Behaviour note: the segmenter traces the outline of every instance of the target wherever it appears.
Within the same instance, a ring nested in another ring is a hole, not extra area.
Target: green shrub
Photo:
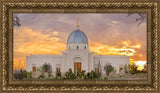
[[[73,73],[72,72],[71,79],[76,79],[78,77]]]
[[[56,80],[60,80],[60,78],[56,76],[54,79]]]
[[[80,68],[77,68],[77,76],[80,80],[82,76],[81,75]]]
[[[44,75],[40,75],[39,78],[44,78]]]
[[[104,77],[104,80],[108,80],[108,78],[106,77]]]
[[[23,76],[23,78],[27,78],[27,71],[25,70],[21,72]]]
[[[114,67],[110,64],[112,63],[106,63],[104,67],[104,69],[106,73],[106,75],[110,75],[108,74],[111,73],[114,69]]]
[[[68,69],[70,70],[66,72],[64,76],[65,78],[63,79],[76,79],[77,78],[76,74],[72,72],[72,69]]]
[[[72,69],[68,69],[70,70],[65,73],[64,77],[61,78],[64,79],[86,79],[84,80],[90,79],[88,80],[99,79],[100,78],[99,74],[94,72],[92,69],[92,71],[87,73],[86,75],[85,72],[87,71],[83,70],[82,71],[81,73],[79,68],[78,70],[77,68],[77,73],[76,74],[72,72]]]
[[[28,78],[32,78],[32,70],[31,72],[27,72],[27,76]]]
[[[61,77],[61,72],[57,72],[56,75],[56,77]]]

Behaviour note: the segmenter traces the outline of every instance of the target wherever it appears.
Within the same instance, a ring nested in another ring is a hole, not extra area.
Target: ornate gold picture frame
[[[158,17],[158,8],[160,6],[157,0],[152,2],[144,0],[144,1],[129,2],[108,1],[103,0],[98,1],[96,0],[91,1],[87,0],[88,1],[82,0],[78,1],[78,0],[73,1],[69,0],[63,0],[59,1],[53,0],[46,1],[40,0],[31,1],[15,0],[0,0],[1,8],[0,6],[1,14],[1,24],[0,37],[1,45],[0,49],[1,49],[0,73],[2,78],[0,78],[1,83],[0,90],[1,93],[16,92],[20,92],[18,93],[24,92],[28,93],[29,92],[66,92],[118,92],[131,92],[129,91],[136,92],[150,92],[159,93],[159,74],[158,76],[159,70],[159,40]],[[140,81],[132,80],[127,80],[119,81],[121,80],[107,81],[93,81],[87,80],[89,81],[64,80],[66,81],[60,80],[47,80],[43,81],[37,80],[13,80],[13,43],[13,13],[147,13],[147,67],[148,73],[147,80]]]

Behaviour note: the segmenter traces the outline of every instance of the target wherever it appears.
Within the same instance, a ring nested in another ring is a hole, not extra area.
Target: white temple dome
[[[67,45],[70,44],[87,44],[88,46],[88,41],[87,37],[84,32],[83,32],[79,30],[76,30],[72,32],[69,36],[67,41]]]

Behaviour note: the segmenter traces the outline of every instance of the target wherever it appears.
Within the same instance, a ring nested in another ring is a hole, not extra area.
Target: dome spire
[[[76,25],[78,31],[79,29],[79,18],[77,18],[77,24]]]

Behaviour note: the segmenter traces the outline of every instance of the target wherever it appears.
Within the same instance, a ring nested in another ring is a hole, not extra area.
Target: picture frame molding
[[[15,2],[9,1],[3,1],[1,5],[2,5],[1,10],[2,21],[1,36],[2,36],[1,41],[2,45],[1,50],[2,50],[1,57],[2,55],[1,62],[1,68],[2,66],[0,73],[2,77],[1,82],[2,80],[2,90],[5,91],[40,91],[52,91],[56,92],[61,91],[84,91],[82,92],[89,91],[99,91],[103,92],[110,91],[116,92],[114,91],[147,91],[154,92],[159,91],[158,78],[159,74],[158,76],[159,49],[158,48],[159,43],[158,33],[159,35],[158,28],[158,3],[156,2],[138,2],[134,3],[128,2],[119,2],[95,1],[91,2],[83,1],[84,2],[72,1],[68,2],[64,1],[59,1],[33,2],[27,2],[19,1]],[[147,81],[137,81],[133,80],[129,81],[127,80],[121,81],[117,80],[111,81],[74,81],[76,80],[54,81],[53,82],[46,80],[47,81],[34,80],[36,81],[13,80],[12,76],[13,66],[13,13],[146,13],[148,14],[147,25],[147,55],[148,77]]]

